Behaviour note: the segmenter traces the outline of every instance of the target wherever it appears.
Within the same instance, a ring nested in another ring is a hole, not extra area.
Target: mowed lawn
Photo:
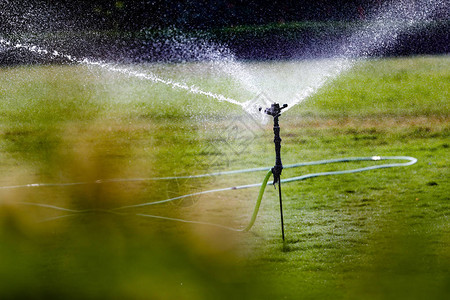
[[[83,66],[23,66],[0,69],[0,298],[210,299],[443,299],[450,294],[450,251],[449,124],[450,59],[447,55],[369,60],[362,62],[280,117],[283,164],[347,157],[394,156],[408,155],[419,159],[415,165],[295,182],[283,185],[286,241],[281,240],[277,191],[268,185],[254,228],[248,233],[234,232],[216,227],[154,218],[149,215],[212,223],[238,228],[248,224],[258,189],[229,191],[192,197],[166,204],[118,210],[117,207],[145,203],[211,189],[263,181],[264,172],[198,179],[113,181],[101,182],[97,180],[181,176],[227,170],[270,166],[274,164],[273,134],[270,122],[264,125],[254,121],[236,106],[162,85],[107,71]],[[200,64],[130,66],[194,85],[244,102],[255,96],[240,81]],[[243,66],[259,74],[273,74],[273,82],[310,62],[248,62]],[[362,162],[307,167],[282,171],[285,178],[303,174],[370,166],[381,162]],[[66,185],[42,186],[23,186],[38,183],[71,183]],[[298,86],[292,86],[292,95],[297,92]]]

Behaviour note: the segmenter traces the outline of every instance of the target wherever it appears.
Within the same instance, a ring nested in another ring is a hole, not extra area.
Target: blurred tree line
[[[171,26],[175,26],[179,28],[203,28],[274,23],[280,23],[297,21],[348,21],[362,19],[374,9],[383,5],[387,0],[283,0],[258,1],[240,0],[191,0],[177,1],[155,0],[8,0],[0,0],[0,25],[1,31],[28,30],[62,30],[67,29],[84,30],[88,29],[99,30],[137,30],[143,28],[161,28]],[[414,7],[416,0],[402,0],[402,2],[408,2]]]
[[[180,27],[193,27],[198,28],[207,27],[230,26],[253,24],[263,24],[277,22],[302,21],[308,20],[312,21],[335,20],[349,20],[363,17],[365,11],[370,9],[374,6],[381,5],[381,0],[305,0],[301,1],[287,0],[254,1],[242,0],[192,0],[178,1],[156,0],[96,0],[94,1],[78,1],[78,3],[101,19],[103,25],[108,27],[115,26],[126,29],[132,29],[155,26],[162,27],[173,25]],[[68,3],[72,1],[62,1]]]

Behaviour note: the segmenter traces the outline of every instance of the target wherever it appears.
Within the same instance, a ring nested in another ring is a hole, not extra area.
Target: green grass
[[[450,60],[447,56],[371,60],[360,64],[281,117],[283,164],[343,157],[382,155],[409,155],[419,159],[413,166],[331,177],[316,178],[283,185],[286,243],[281,242],[277,193],[271,186],[267,188],[256,224],[250,233],[236,233],[208,227],[139,217],[133,213],[154,214],[239,227],[248,221],[258,190],[233,191],[207,195],[157,207],[146,207],[112,214],[109,209],[122,205],[136,204],[212,188],[262,181],[263,173],[205,179],[194,179],[174,181],[91,184],[60,187],[0,189],[0,298],[12,298],[227,299],[441,299],[450,293],[449,164],[449,118]],[[98,179],[171,176],[272,165],[274,161],[271,125],[257,125],[233,106],[160,85],[82,66],[24,66],[0,69],[0,186],[45,182],[93,182]],[[163,77],[182,79],[210,91],[245,100],[253,96],[228,77],[205,73],[203,64],[146,66]],[[365,166],[372,163],[347,163],[283,171],[284,177],[315,172]],[[276,70],[276,74],[304,67],[305,62],[262,63],[247,63],[252,70]],[[97,211],[44,222],[67,213],[46,208],[20,204],[24,202],[49,204],[74,209],[93,209]]]

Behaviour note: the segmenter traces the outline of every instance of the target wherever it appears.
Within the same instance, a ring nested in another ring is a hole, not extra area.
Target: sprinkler
[[[273,132],[274,132],[274,136],[275,152],[276,156],[275,165],[271,170],[274,178],[273,182],[274,188],[278,183],[278,189],[280,208],[281,225],[282,233],[282,237],[283,241],[285,240],[284,229],[284,225],[282,204],[281,181],[280,179],[283,168],[281,157],[281,146],[280,129],[278,119],[281,114],[281,110],[287,107],[289,105],[285,104],[281,107],[278,103],[273,103],[270,108],[266,108],[263,112],[273,117],[274,121]],[[260,112],[262,109],[260,107]]]

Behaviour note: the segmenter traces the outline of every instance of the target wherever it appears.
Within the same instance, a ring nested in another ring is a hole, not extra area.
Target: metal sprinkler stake
[[[283,241],[285,240],[284,229],[284,225],[282,203],[281,182],[280,178],[283,168],[281,158],[281,146],[280,129],[278,119],[281,113],[281,110],[287,107],[289,105],[285,104],[281,107],[278,103],[273,103],[270,108],[266,108],[264,112],[269,115],[273,117],[274,121],[274,126],[273,126],[275,149],[276,159],[275,166],[271,169],[274,179],[273,184],[275,188],[278,182],[278,187],[280,207],[281,225],[282,233],[282,237]]]

